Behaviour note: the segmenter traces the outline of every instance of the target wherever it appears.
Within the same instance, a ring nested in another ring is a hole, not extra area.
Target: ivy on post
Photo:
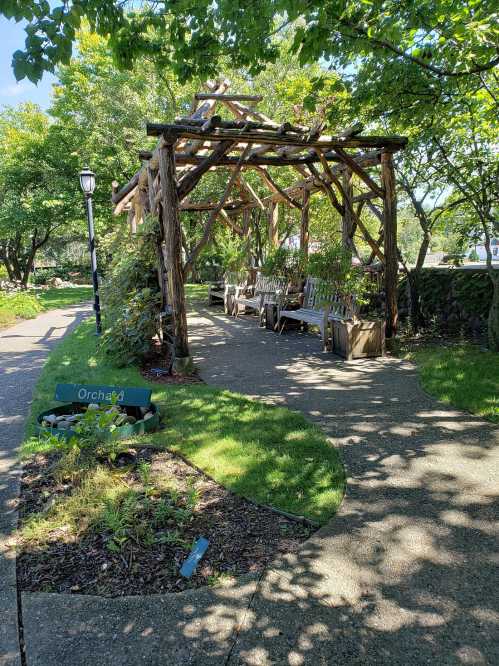
[[[383,205],[384,237],[385,279],[386,319],[386,337],[395,337],[397,330],[398,318],[397,297],[398,275],[397,232],[397,200],[395,176],[391,152],[384,151],[381,156],[382,178],[384,189]]]
[[[184,278],[182,262],[182,236],[179,212],[179,203],[175,172],[175,161],[174,146],[177,136],[170,134],[164,134],[159,153],[159,164],[162,198],[162,213],[160,221],[162,225],[166,254],[169,304],[171,308],[172,322],[173,327],[171,348],[172,360],[172,369],[177,372],[188,373],[192,368],[192,360],[189,354],[184,286]]]
[[[310,192],[307,188],[303,188],[303,193],[301,217],[300,232],[300,248],[302,249],[305,256],[308,256],[309,244],[309,223],[310,201]]]

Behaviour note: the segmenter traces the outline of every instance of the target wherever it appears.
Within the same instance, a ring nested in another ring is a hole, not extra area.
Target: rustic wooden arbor
[[[302,248],[308,251],[309,235],[308,229],[310,197],[314,192],[323,191],[342,218],[342,242],[355,253],[355,235],[360,233],[371,248],[370,262],[377,260],[383,263],[386,306],[387,337],[394,335],[397,327],[397,279],[398,271],[396,193],[392,154],[407,145],[406,137],[360,135],[362,127],[354,126],[333,136],[322,134],[323,123],[310,127],[297,126],[290,123],[276,123],[254,107],[261,97],[226,93],[230,83],[226,80],[206,83],[207,92],[196,94],[190,116],[177,119],[171,124],[147,124],[147,135],[160,137],[155,150],[138,153],[144,165],[123,188],[114,190],[112,196],[116,215],[128,210],[132,233],[147,213],[159,216],[160,236],[158,246],[162,275],[163,304],[172,317],[173,355],[176,369],[181,370],[189,364],[189,356],[184,292],[184,283],[202,249],[210,240],[215,222],[219,220],[243,238],[250,233],[251,209],[259,208],[268,215],[269,237],[272,244],[279,244],[277,233],[277,206],[282,202],[299,210],[301,215],[300,239]],[[189,195],[205,173],[219,167],[231,168],[231,174],[219,201],[191,202]],[[182,250],[182,229],[179,213],[184,210],[210,211],[201,239],[184,261]],[[281,188],[268,171],[269,166],[292,167],[301,178],[285,189]],[[262,199],[244,178],[244,171],[254,169],[270,192]],[[361,219],[361,211],[366,204],[380,222],[378,238],[373,237]],[[233,116],[227,120],[216,114],[218,104]],[[357,176],[355,194],[352,174]]]

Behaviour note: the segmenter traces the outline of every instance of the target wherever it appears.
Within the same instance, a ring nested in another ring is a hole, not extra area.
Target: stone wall
[[[434,327],[444,332],[455,333],[461,331],[477,335],[481,335],[486,329],[487,318],[492,298],[492,283],[486,270],[472,270],[461,268],[430,268],[421,270],[420,289],[420,299],[422,313],[427,327]],[[401,318],[409,316],[409,304],[407,284],[407,277],[400,282],[399,293],[399,305]]]

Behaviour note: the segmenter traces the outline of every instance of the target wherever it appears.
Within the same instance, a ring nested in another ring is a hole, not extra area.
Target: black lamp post
[[[94,307],[96,319],[96,334],[100,335],[102,331],[100,304],[98,289],[98,280],[93,219],[92,197],[95,187],[95,175],[88,167],[84,167],[79,176],[81,188],[85,196],[85,200],[88,224],[89,244],[89,248],[91,260],[92,278],[94,294]]]

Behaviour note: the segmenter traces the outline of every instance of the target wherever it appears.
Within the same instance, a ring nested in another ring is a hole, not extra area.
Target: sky
[[[39,104],[44,109],[48,109],[52,83],[56,80],[54,76],[45,72],[42,81],[36,85],[25,79],[17,83],[11,68],[11,61],[13,52],[24,47],[25,34],[21,23],[16,24],[13,20],[8,20],[0,15],[0,108],[9,105],[13,106],[19,103],[29,101]]]

